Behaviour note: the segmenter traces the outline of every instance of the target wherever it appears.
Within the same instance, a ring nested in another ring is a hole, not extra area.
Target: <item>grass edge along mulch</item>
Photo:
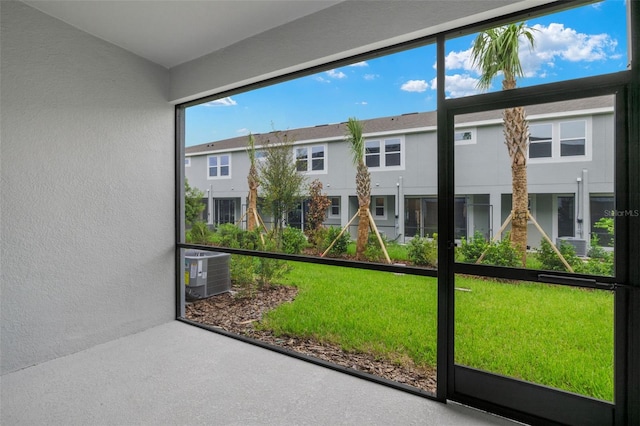
[[[456,277],[456,286],[464,291],[456,291],[456,363],[608,401],[613,401],[613,296],[611,292],[525,282],[512,284],[468,277]],[[432,278],[313,264],[294,263],[292,272],[285,279],[286,283],[300,288],[295,303],[285,304],[266,314],[260,326],[272,330],[274,334],[310,338],[338,345],[346,351],[369,352],[376,356],[395,360],[410,359],[418,366],[432,368],[436,365],[437,295],[436,279]]]

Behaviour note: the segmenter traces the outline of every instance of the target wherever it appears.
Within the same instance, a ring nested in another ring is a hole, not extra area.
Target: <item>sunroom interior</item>
[[[433,224],[445,237],[439,241],[438,298],[438,390],[428,397],[352,371],[248,343],[244,340],[196,327],[183,319],[182,257],[185,248],[181,205],[184,159],[184,107],[208,97],[268,85],[352,60],[400,50],[420,39],[429,39],[443,46],[446,37],[565,7],[591,3],[519,0],[399,2],[328,1],[202,2],[17,1],[1,1],[0,97],[1,107],[1,246],[0,424],[364,424],[513,424],[513,420],[533,424],[584,424],[585,418],[600,424],[640,424],[640,396],[640,224],[634,215],[619,218],[616,275],[591,286],[615,292],[615,401],[606,404],[576,395],[547,393],[540,388],[460,366],[454,357],[454,285],[460,274],[475,274],[522,280],[538,280],[540,275],[456,264],[450,252],[456,234],[453,148],[445,142],[454,139],[453,124],[457,115],[572,97],[615,95],[617,140],[616,208],[636,212],[640,203],[640,115],[639,37],[640,5],[628,0],[630,68],[617,74],[547,86],[540,95],[537,88],[522,89],[511,98],[489,93],[478,103],[440,99],[438,146],[438,220]],[[576,285],[575,277],[561,274],[549,278],[557,285]],[[578,277],[578,286],[590,287],[591,281]],[[388,265],[379,270],[398,272]]]

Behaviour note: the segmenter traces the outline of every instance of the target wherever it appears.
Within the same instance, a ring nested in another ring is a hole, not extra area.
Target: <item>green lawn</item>
[[[455,357],[457,363],[606,400],[613,399],[613,297],[611,293],[531,283],[507,284],[459,276],[455,287],[472,291],[456,290],[456,328]],[[283,305],[268,314],[262,325],[278,333],[307,337],[339,344],[346,350],[369,352],[399,362],[409,357],[418,365],[436,366],[436,319],[437,295],[435,278],[423,277],[294,262],[292,271],[286,278],[286,283],[299,286],[299,295],[293,303]]]

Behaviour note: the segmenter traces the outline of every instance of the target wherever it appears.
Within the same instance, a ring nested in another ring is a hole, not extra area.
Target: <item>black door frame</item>
[[[601,277],[529,270],[461,264],[454,261],[453,201],[455,196],[454,163],[454,121],[456,115],[519,106],[606,95],[615,95],[615,151],[616,164],[615,179],[616,209],[631,210],[628,201],[628,171],[631,164],[627,151],[627,97],[630,75],[624,72],[602,77],[597,77],[456,99],[440,99],[438,128],[445,130],[438,134],[439,174],[439,235],[447,237],[439,240],[439,292],[445,304],[440,320],[448,324],[441,326],[446,335],[446,360],[438,363],[439,373],[446,374],[446,398],[530,423],[548,423],[584,425],[604,425],[625,424],[622,420],[627,398],[624,382],[628,368],[626,355],[628,312],[627,308],[628,274],[628,218],[616,217],[616,277]],[[455,346],[454,337],[455,307],[454,282],[457,273],[514,279],[611,290],[615,292],[615,343],[615,403],[613,404],[455,364],[454,359]],[[446,371],[440,372],[441,365],[446,365]]]

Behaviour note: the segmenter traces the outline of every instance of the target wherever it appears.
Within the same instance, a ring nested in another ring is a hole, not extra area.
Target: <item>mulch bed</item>
[[[436,389],[436,370],[414,366],[410,360],[403,360],[402,365],[389,360],[379,359],[368,353],[353,353],[342,350],[339,346],[306,338],[299,338],[291,336],[276,336],[268,330],[257,330],[255,326],[262,318],[263,313],[273,309],[281,304],[293,301],[297,293],[297,288],[286,286],[273,286],[261,291],[253,298],[244,298],[234,297],[234,293],[226,293],[186,304],[186,318],[199,323],[219,328],[226,331],[317,358],[345,367],[374,375],[417,388],[435,395]]]

